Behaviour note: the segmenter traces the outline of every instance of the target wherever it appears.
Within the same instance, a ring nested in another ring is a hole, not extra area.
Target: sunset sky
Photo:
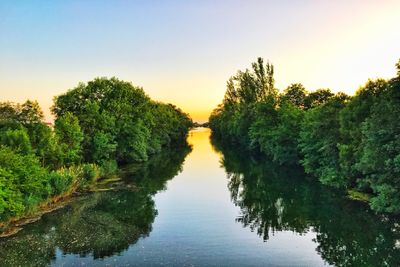
[[[220,1],[148,1],[99,1],[79,0],[57,1],[13,1],[0,0],[0,101],[21,102],[29,98],[38,100],[45,112],[47,120],[51,119],[49,110],[53,96],[60,94],[82,82],[89,81],[98,76],[117,77],[143,87],[147,94],[154,99],[175,104],[190,114],[195,121],[205,122],[210,112],[221,101],[224,94],[226,80],[238,70],[246,68],[260,56],[274,64],[276,85],[280,90],[292,83],[301,82],[310,91],[320,88],[330,88],[334,91],[343,91],[351,94],[369,78],[389,78],[395,75],[395,64],[400,57],[400,1],[339,0],[335,1],[236,1],[232,0]]]

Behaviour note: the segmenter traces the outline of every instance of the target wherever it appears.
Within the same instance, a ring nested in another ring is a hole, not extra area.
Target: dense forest
[[[34,212],[39,206],[69,195],[77,190],[87,190],[99,179],[116,173],[118,165],[134,162],[146,162],[150,155],[158,153],[165,147],[186,146],[186,136],[193,123],[189,116],[173,105],[160,103],[150,99],[141,88],[115,78],[97,78],[86,84],[82,83],[62,95],[55,97],[52,111],[55,116],[54,126],[50,126],[45,123],[43,113],[36,101],[27,101],[22,104],[6,102],[0,103],[0,221]]]
[[[292,84],[282,92],[274,87],[274,66],[269,63],[264,64],[263,59],[259,58],[252,66],[251,70],[240,71],[228,80],[223,103],[214,110],[209,119],[209,124],[215,138],[237,145],[254,154],[260,155],[277,164],[288,166],[302,166],[307,174],[324,184],[345,190],[360,198],[368,199],[372,209],[381,212],[400,213],[400,122],[397,117],[400,112],[400,60],[397,64],[397,76],[389,80],[380,79],[370,80],[356,92],[353,97],[340,92],[335,94],[328,89],[320,89],[309,93],[301,83]]]

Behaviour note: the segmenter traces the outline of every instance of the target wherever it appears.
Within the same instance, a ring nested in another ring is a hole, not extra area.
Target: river
[[[28,225],[13,237],[0,239],[0,266],[332,266],[400,266],[400,227],[396,218],[374,214],[365,204],[349,200],[340,193],[320,185],[304,175],[300,169],[275,166],[263,160],[255,159],[236,148],[225,148],[215,141],[211,142],[209,129],[200,128],[190,131],[188,139],[189,146],[164,152],[151,158],[150,162],[125,167],[123,176],[127,185],[127,190],[96,193],[80,197],[62,209],[46,215],[39,221]]]

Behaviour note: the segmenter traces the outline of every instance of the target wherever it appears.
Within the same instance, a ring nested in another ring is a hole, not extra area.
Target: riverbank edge
[[[123,183],[121,178],[114,173],[107,178],[102,178],[96,181],[95,183],[84,189],[77,187],[61,194],[50,198],[40,204],[33,210],[31,210],[20,216],[12,217],[7,220],[0,223],[0,239],[10,237],[16,234],[23,229],[23,226],[39,221],[43,215],[50,213],[63,208],[80,196],[92,194],[98,192],[103,192],[127,189],[136,189],[135,185],[127,185],[122,188],[121,186]]]
[[[372,196],[371,194],[366,193],[359,191],[358,191],[355,189],[348,189],[347,192],[347,198],[349,198],[351,200],[357,201],[370,204],[369,203]]]

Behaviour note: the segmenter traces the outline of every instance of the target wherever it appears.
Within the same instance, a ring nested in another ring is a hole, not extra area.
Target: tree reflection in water
[[[233,149],[232,145],[224,145],[214,138],[211,139],[215,150],[221,152],[221,163],[227,173],[228,185],[233,203],[241,209],[241,216],[236,220],[254,231],[267,242],[274,233],[280,231],[291,231],[301,235],[310,231],[316,233],[317,250],[324,260],[330,264],[337,266],[400,266],[400,231],[399,218],[375,214],[363,203],[348,200],[342,193],[330,189],[308,179],[299,167],[275,166],[265,159],[251,157],[244,151]]]
[[[192,149],[187,145],[173,150],[165,151],[154,156],[146,163],[127,166],[123,169],[122,174],[126,183],[133,183],[137,189],[105,192],[90,194],[79,198],[64,208],[50,214],[44,215],[40,221],[27,226],[20,232],[14,236],[0,240],[0,266],[42,266],[49,265],[56,257],[57,250],[64,254],[73,254],[85,257],[90,256],[95,259],[102,258],[118,254],[126,250],[141,238],[148,236],[152,229],[152,225],[157,214],[152,196],[160,190],[164,190],[167,182],[180,172],[185,158]]]

